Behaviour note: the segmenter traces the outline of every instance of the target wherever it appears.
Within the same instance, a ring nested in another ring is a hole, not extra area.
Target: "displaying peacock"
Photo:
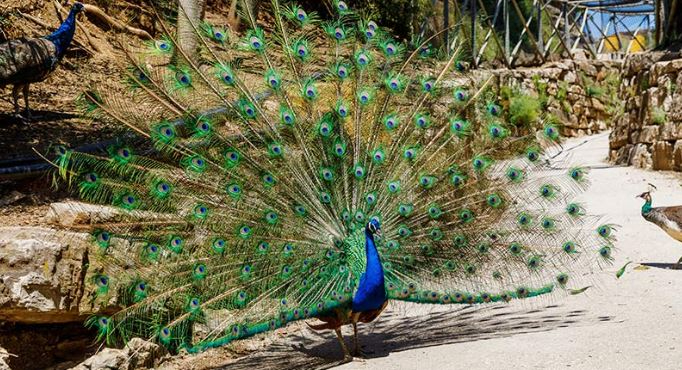
[[[211,24],[193,24],[200,46],[195,56],[176,46],[171,30],[139,55],[129,50],[130,66],[123,72],[130,94],[84,92],[82,99],[91,113],[127,127],[137,137],[110,146],[106,156],[59,150],[59,174],[77,187],[83,200],[120,207],[122,213],[110,221],[92,221],[92,240],[100,251],[92,254],[87,278],[93,287],[92,300],[108,310],[89,320],[106,342],[117,344],[140,335],[172,348],[198,351],[278,328],[297,320],[320,318],[314,329],[335,329],[347,360],[350,356],[339,327],[352,323],[357,338],[357,323],[374,321],[391,300],[447,305],[502,302],[557,292],[583,292],[590,272],[611,260],[613,227],[590,215],[574,198],[587,186],[586,169],[577,166],[559,173],[548,168],[543,149],[559,141],[558,127],[547,123],[540,132],[508,126],[487,80],[466,79],[455,54],[440,63],[423,55],[421,46],[412,52],[375,23],[336,0],[336,18],[327,22],[295,5],[272,1],[271,29],[259,25],[247,14],[251,27],[241,38]],[[453,77],[465,82],[449,86]]]
[[[56,31],[51,34],[41,38],[21,39],[10,40],[0,44],[0,88],[9,85],[13,85],[13,101],[16,115],[20,117],[19,96],[20,91],[23,92],[26,114],[26,118],[30,119],[31,115],[29,107],[29,87],[31,83],[42,81],[55,69],[71,43],[75,32],[76,22],[76,15],[84,9],[83,5],[77,2],[72,7],[68,16]]]

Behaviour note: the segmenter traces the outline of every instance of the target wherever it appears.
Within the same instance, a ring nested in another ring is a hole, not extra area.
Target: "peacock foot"
[[[33,117],[30,111],[24,111],[24,113],[18,113],[18,112],[14,114],[14,117],[18,120],[24,123],[26,123],[30,122],[33,118]]]
[[[355,348],[354,353],[354,357],[363,358],[367,358],[368,356],[369,355],[375,353],[372,351],[365,351],[359,348]]]

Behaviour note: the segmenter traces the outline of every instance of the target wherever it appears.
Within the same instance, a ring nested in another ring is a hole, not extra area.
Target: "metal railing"
[[[572,58],[579,53],[595,59],[621,59],[632,53],[650,50],[657,45],[656,25],[660,23],[656,16],[658,7],[663,7],[672,0],[444,0],[443,5],[443,46],[448,54],[459,45],[466,44],[466,57],[474,68],[485,62],[498,61],[511,68],[518,65],[524,54],[540,63],[557,57]]]

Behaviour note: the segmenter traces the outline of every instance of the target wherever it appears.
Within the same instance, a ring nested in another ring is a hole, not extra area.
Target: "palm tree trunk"
[[[198,35],[196,34],[195,27],[198,28],[203,17],[206,0],[178,0],[177,38],[178,47],[182,49],[183,53],[192,61],[196,61],[198,46]],[[176,63],[184,58],[180,55],[176,54],[174,59]]]

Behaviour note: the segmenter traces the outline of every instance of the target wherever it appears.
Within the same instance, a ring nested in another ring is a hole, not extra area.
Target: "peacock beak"
[[[375,231],[375,235],[381,238],[382,237],[382,233],[381,229],[379,229]]]

